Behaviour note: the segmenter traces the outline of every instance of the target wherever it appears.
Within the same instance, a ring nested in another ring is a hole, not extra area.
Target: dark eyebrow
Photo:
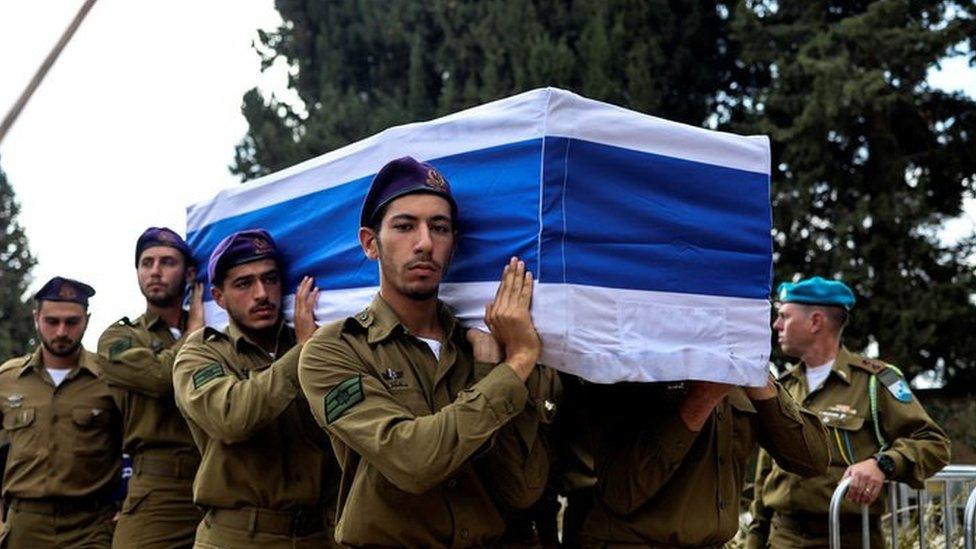
[[[420,218],[414,215],[405,213],[401,213],[391,217],[391,221],[402,220],[412,221],[416,221]]]

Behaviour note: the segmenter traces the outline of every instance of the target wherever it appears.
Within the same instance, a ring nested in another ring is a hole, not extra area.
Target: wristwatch
[[[878,467],[886,477],[886,479],[890,479],[894,472],[895,466],[894,460],[887,454],[880,452],[874,456],[873,456],[877,463]]]

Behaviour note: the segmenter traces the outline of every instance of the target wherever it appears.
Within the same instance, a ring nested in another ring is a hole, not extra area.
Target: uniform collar
[[[245,334],[232,318],[230,318],[226,332],[230,338],[236,350],[241,351],[247,347],[252,347],[267,355],[263,347],[256,343]],[[274,356],[279,357],[294,344],[294,338],[291,330],[282,319],[279,323]]]
[[[72,372],[84,370],[95,376],[98,376],[98,366],[94,357],[82,347],[79,357],[79,362],[77,366],[71,370]],[[26,373],[33,371],[40,375],[44,367],[42,363],[42,355],[41,346],[38,346],[30,356],[29,360],[21,368],[19,376],[23,376]],[[69,374],[68,379],[75,377],[76,374]]]
[[[142,322],[148,331],[159,327],[168,332],[170,327],[162,319],[157,313],[151,311],[147,308],[146,312],[141,317]],[[180,331],[184,331],[188,315],[186,311],[182,311],[181,314],[179,324],[177,327]]]
[[[853,355],[843,345],[839,350],[831,368],[831,375],[838,378],[846,384],[850,386],[851,370],[850,364],[855,360]],[[805,375],[806,367],[808,366],[801,362],[787,372],[787,376],[798,378]]]
[[[368,333],[367,342],[371,344],[385,340],[399,330],[403,333],[409,333],[406,327],[401,323],[399,318],[395,312],[378,292],[369,307],[364,311],[355,317],[364,327],[368,326]],[[458,322],[447,306],[442,301],[438,300],[438,315],[444,331],[445,341],[451,340],[454,335]]]

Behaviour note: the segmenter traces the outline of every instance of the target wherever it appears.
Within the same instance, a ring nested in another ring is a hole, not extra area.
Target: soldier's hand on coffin
[[[294,325],[297,344],[302,345],[311,338],[318,327],[315,321],[314,313],[317,303],[320,290],[315,285],[313,278],[307,276],[302,279],[297,289],[295,297],[294,320]]]
[[[198,282],[193,284],[188,313],[185,333],[189,334],[205,326],[203,299],[204,283]]]
[[[490,333],[477,329],[469,329],[466,333],[467,339],[472,346],[474,358],[476,362],[497,364],[503,361],[503,354],[501,346]]]
[[[871,505],[880,494],[885,480],[885,475],[878,466],[874,457],[854,464],[848,467],[842,478],[851,477],[851,481],[845,497],[852,502],[864,505]]]
[[[505,268],[494,301],[486,306],[485,321],[504,353],[504,362],[509,365],[522,380],[526,380],[533,370],[541,352],[541,341],[535,329],[530,312],[533,284],[532,274],[526,270],[524,262],[513,257]]]
[[[721,402],[734,386],[729,384],[706,381],[694,381],[690,383],[688,391],[679,406],[679,414],[688,429],[695,432],[700,431],[711,414],[716,405]]]

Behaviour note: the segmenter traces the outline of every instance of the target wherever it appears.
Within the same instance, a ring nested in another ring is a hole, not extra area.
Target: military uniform
[[[775,547],[828,547],[827,513],[831,496],[849,465],[868,459],[880,451],[892,459],[895,469],[889,478],[921,489],[925,481],[949,462],[949,442],[944,432],[932,420],[910,392],[897,370],[883,362],[859,356],[841,348],[827,378],[818,390],[809,392],[803,363],[794,367],[781,377],[781,384],[806,408],[820,416],[827,428],[831,454],[830,466],[825,474],[814,478],[801,478],[784,470],[761,454],[757,479],[757,499],[752,506],[757,523],[750,530],[750,547],[766,546]],[[843,530],[852,535],[843,535],[844,546],[860,547],[860,506],[845,499],[841,508]],[[872,519],[872,547],[883,547],[879,518],[885,508],[886,498],[882,493],[869,508]],[[875,389],[871,390],[872,378],[877,378]],[[872,406],[872,393],[877,404]]]
[[[774,398],[752,402],[741,388],[735,388],[717,405],[699,433],[689,430],[677,412],[686,391],[686,384],[649,384],[629,383],[612,385],[588,385],[587,403],[597,479],[595,504],[584,526],[584,545],[594,547],[632,546],[661,547],[721,546],[738,531],[739,497],[745,478],[746,463],[757,443],[768,449],[783,464],[801,475],[821,474],[828,459],[824,428],[816,416],[802,409],[781,387]]]
[[[9,437],[11,446],[4,477],[3,495],[8,508],[0,546],[10,548],[74,547],[108,548],[111,544],[116,508],[111,496],[121,474],[121,417],[112,390],[104,380],[95,355],[82,350],[78,364],[57,387],[42,363],[42,354],[39,348],[31,355],[6,362],[0,369],[0,410],[3,428]]]
[[[546,482],[548,468],[547,453],[539,432],[540,421],[548,421],[558,380],[550,371],[538,366],[525,383],[506,364],[476,363],[462,327],[442,303],[437,311],[445,335],[438,360],[426,343],[413,336],[379,295],[367,309],[356,316],[321,327],[303,349],[299,374],[303,389],[319,424],[328,431],[343,469],[336,540],[345,545],[428,546],[475,546],[491,544],[503,534],[508,510],[526,508],[539,498]]]
[[[178,405],[203,456],[193,487],[194,501],[207,512],[196,534],[196,546],[229,548],[320,547],[332,544],[338,468],[324,435],[313,420],[298,385],[297,372],[300,347],[295,345],[294,332],[282,322],[278,333],[276,353],[270,354],[250,339],[232,322],[223,333],[208,327],[191,334],[178,355],[174,369],[174,388]]]
[[[125,317],[105,330],[98,343],[105,377],[113,387],[118,388],[118,400],[123,413],[124,450],[133,457],[133,471],[113,542],[115,547],[190,547],[203,513],[193,504],[192,483],[201,458],[186,423],[176,406],[173,394],[173,365],[175,357],[187,336],[177,338],[158,315],[147,312],[133,321]]]

